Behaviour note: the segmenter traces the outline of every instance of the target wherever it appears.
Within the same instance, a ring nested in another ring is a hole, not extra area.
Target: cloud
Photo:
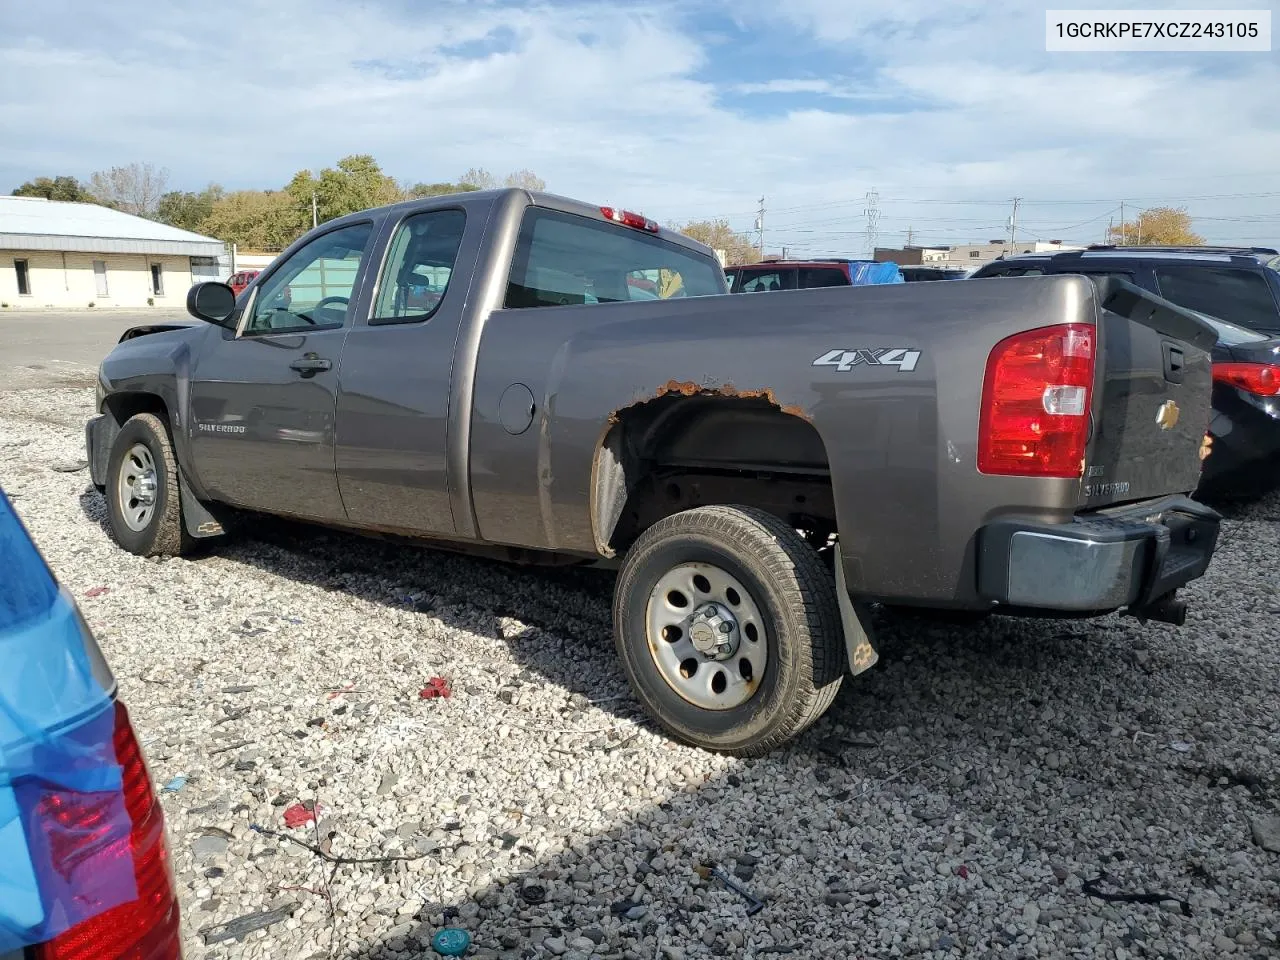
[[[40,174],[75,174],[140,159],[170,167],[174,185],[279,186],[299,169],[325,167],[349,152],[373,153],[391,174],[409,181],[447,179],[472,166],[536,170],[556,192],[638,208],[665,220],[721,215],[746,228],[760,194],[767,195],[769,241],[859,252],[865,192],[878,187],[882,200],[881,237],[900,240],[908,224],[941,240],[997,235],[1008,198],[1097,200],[1079,206],[1026,204],[1022,220],[1047,228],[1092,220],[1109,209],[1107,198],[1223,194],[1280,189],[1271,174],[1280,128],[1264,90],[1277,88],[1280,72],[1272,56],[1047,55],[1042,6],[957,0],[944,8],[828,0],[667,2],[411,3],[406,0],[234,0],[211,19],[206,5],[184,0],[160,7],[137,0],[94,5],[52,0],[35,12],[8,14],[0,54],[0,188]],[[1194,214],[1261,213],[1256,201],[1205,201]],[[996,201],[985,205],[907,204],[903,199]],[[1243,228],[1222,220],[1215,238]]]

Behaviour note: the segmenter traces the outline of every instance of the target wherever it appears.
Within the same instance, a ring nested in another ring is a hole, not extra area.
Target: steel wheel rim
[[[764,617],[754,597],[738,579],[713,563],[684,563],[673,568],[658,579],[649,596],[646,611],[647,642],[654,664],[664,681],[684,700],[702,709],[718,711],[731,710],[748,702],[759,689],[769,660]],[[721,644],[736,637],[732,652],[707,652],[707,635],[714,635]],[[721,634],[724,622],[732,622],[734,629]]]
[[[153,517],[158,497],[158,477],[154,459],[146,444],[136,443],[126,453],[122,460],[118,475],[116,494],[121,516],[127,527],[137,533],[147,528]]]

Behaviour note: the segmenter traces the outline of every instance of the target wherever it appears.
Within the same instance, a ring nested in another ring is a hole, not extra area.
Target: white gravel
[[[1280,589],[1280,504],[1274,499],[1235,513],[1209,575],[1187,591],[1191,620],[1182,630],[1113,617],[1093,622],[1028,622],[999,618],[970,630],[885,621],[881,665],[847,686],[829,716],[792,748],[760,761],[735,761],[675,745],[643,723],[612,657],[608,574],[533,571],[288,526],[270,527],[194,560],[144,561],[115,548],[104,529],[105,506],[84,472],[60,473],[51,467],[81,458],[92,391],[68,388],[0,394],[0,482],[103,642],[148,753],[157,785],[185,776],[184,788],[163,794],[182,903],[187,958],[434,957],[428,941],[444,925],[470,931],[474,956],[691,957],[1277,957],[1280,932],[1280,856],[1261,847],[1280,789]],[[291,917],[242,939],[206,945],[201,931],[249,913],[293,903]],[[1189,901],[1190,908],[1095,900],[1080,887],[1104,869],[1115,882],[1104,891],[1157,891]],[[325,845],[335,856],[417,858],[333,868],[304,848],[254,832],[253,824]],[[751,918],[736,896],[695,868],[716,863],[769,903]],[[321,825],[287,831],[283,811],[296,800],[318,802]],[[453,684],[450,699],[420,700],[419,691],[436,674]]]

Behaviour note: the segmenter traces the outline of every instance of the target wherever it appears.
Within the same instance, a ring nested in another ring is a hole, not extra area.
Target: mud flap
[[[207,538],[219,536],[225,532],[222,523],[213,516],[205,505],[195,497],[185,479],[179,470],[180,497],[181,509],[184,525],[189,535],[194,538]]]
[[[834,562],[836,586],[850,673],[855,676],[875,665],[878,661],[878,654],[872,645],[870,630],[870,612],[866,604],[856,602],[850,597],[845,578],[839,540],[834,545]]]

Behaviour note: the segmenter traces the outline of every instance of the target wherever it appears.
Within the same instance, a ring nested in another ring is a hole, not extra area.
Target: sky
[[[298,169],[319,169],[350,153],[372,153],[388,173],[407,182],[449,180],[475,165],[500,173],[531,168],[558,194],[634,209],[665,222],[724,217],[738,230],[752,230],[762,196],[766,248],[801,255],[866,255],[868,194],[875,193],[878,244],[979,242],[1005,236],[1014,197],[1019,197],[1018,238],[1102,243],[1108,223],[1148,205],[1185,206],[1209,242],[1280,244],[1280,53],[1046,53],[1044,4],[1030,0],[948,0],[946,4],[851,0],[546,0],[226,0],[218,5],[187,0],[42,1],[0,0],[0,190],[7,192],[34,175],[75,175],[140,160],[168,168],[170,188],[280,188]],[[1213,3],[1095,3],[1092,7],[1214,7]],[[1240,0],[1224,8],[1272,5]]]

